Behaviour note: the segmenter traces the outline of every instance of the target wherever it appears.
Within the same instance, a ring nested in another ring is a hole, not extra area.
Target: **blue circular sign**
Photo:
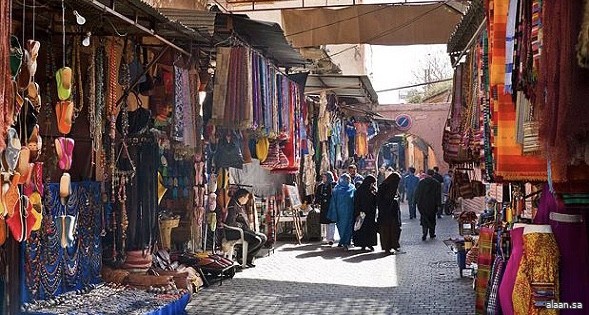
[[[395,119],[396,124],[398,129],[402,131],[406,131],[410,129],[412,126],[412,117],[406,114],[399,114]]]

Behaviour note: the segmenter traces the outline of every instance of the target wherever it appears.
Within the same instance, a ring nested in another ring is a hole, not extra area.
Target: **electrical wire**
[[[380,90],[375,91],[377,92],[386,92],[404,89],[415,87],[432,84],[450,81],[454,79],[452,78],[446,78],[448,79],[444,79],[427,82],[415,84],[404,86],[386,89]]]
[[[66,67],[66,39],[65,20],[65,1],[61,0],[62,10],[62,58],[62,67]]]
[[[385,5],[381,6],[380,5],[377,9],[366,12],[353,17],[347,18],[329,23],[327,24],[296,32],[295,33],[285,34],[286,37],[293,36],[308,32],[327,27],[332,26],[339,23],[348,21],[359,17],[373,13],[379,11],[389,8],[391,6]]]

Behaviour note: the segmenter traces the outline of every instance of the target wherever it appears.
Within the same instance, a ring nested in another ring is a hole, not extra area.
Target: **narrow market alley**
[[[437,239],[421,241],[421,228],[418,220],[409,220],[407,204],[402,204],[403,221],[401,242],[403,254],[385,256],[378,246],[373,253],[355,248],[347,252],[340,248],[317,242],[298,245],[291,243],[281,243],[270,256],[256,260],[256,268],[246,269],[221,285],[214,284],[195,295],[186,310],[187,314],[398,314],[406,315],[419,314],[471,314],[474,297],[471,277],[460,278],[455,255],[451,253],[442,241],[457,235],[458,229],[456,221],[446,216],[438,220]]]

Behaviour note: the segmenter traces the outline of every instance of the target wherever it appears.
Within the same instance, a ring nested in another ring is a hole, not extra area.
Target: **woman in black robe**
[[[366,247],[371,251],[375,249],[372,247],[377,244],[376,208],[377,207],[376,200],[376,178],[372,175],[368,175],[363,181],[356,191],[354,199],[354,218],[357,218],[362,211],[366,214],[362,225],[360,229],[354,232],[354,245],[360,247],[365,251]]]
[[[378,188],[377,198],[378,212],[378,219],[377,221],[379,230],[382,249],[388,254],[391,250],[399,251],[400,247],[401,219],[399,203],[396,198],[400,177],[399,173],[393,172],[388,176]]]

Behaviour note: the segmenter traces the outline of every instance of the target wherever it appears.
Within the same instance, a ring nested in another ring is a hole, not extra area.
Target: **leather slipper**
[[[74,140],[70,138],[60,137],[55,139],[55,146],[58,159],[58,167],[62,170],[70,170],[72,163],[72,157],[75,144]]]
[[[4,196],[5,203],[8,216],[12,216],[16,207],[16,204],[19,203],[20,195],[18,188],[18,183],[20,179],[20,173],[15,173],[10,181],[5,181],[8,183],[8,187]],[[6,187],[3,187],[3,191],[4,189]]]
[[[64,67],[59,69],[58,69],[55,75],[56,79],[58,93],[58,97],[61,101],[65,101],[70,99],[71,95],[72,83],[72,69],[68,67]]]
[[[33,208],[27,196],[23,195],[21,198],[21,210],[24,217],[24,221],[23,219],[24,224],[23,228],[24,238],[23,240],[27,240],[29,239],[34,226],[37,220],[33,213]]]
[[[23,217],[20,194],[17,187],[18,179],[17,172],[12,180],[11,186],[7,194],[7,201],[8,205],[13,209],[11,215],[10,212],[6,221],[13,237],[19,242],[22,242],[25,238],[25,223]]]
[[[27,89],[31,81],[31,75],[28,66],[22,67],[21,65],[20,70],[20,71],[17,76],[16,81],[17,79],[17,85],[19,90],[23,90]],[[29,62],[30,58],[29,52],[25,50],[23,52],[22,64],[23,62],[26,66]]]
[[[7,145],[4,151],[3,156],[4,159],[9,172],[14,172],[18,164],[19,158],[20,153],[22,148],[21,143],[18,137],[18,132],[13,128],[9,128],[7,132],[8,136]]]
[[[30,151],[28,147],[24,146],[22,146],[20,151],[18,163],[16,169],[17,172],[21,175],[19,183],[24,183],[24,182],[26,178],[30,173],[30,169],[31,165],[29,163],[30,155]]]
[[[64,204],[65,205],[66,201],[65,203],[66,198],[70,196],[71,192],[71,177],[69,173],[63,173],[60,179],[59,194],[63,205]]]
[[[56,233],[59,237],[60,241],[60,246],[63,248],[67,248],[68,244],[67,232],[66,223],[66,216],[64,215],[58,215],[60,216],[56,216],[54,220],[56,228]]]
[[[41,226],[43,215],[42,216],[43,211],[42,200],[41,194],[39,192],[35,191],[29,197],[29,201],[32,207],[31,211],[31,215],[35,218],[35,221],[32,227],[32,230],[35,231],[39,230]]]
[[[33,105],[35,109],[35,110],[39,111],[41,107],[41,97],[39,91],[39,85],[35,82],[31,82],[28,87],[27,90],[27,96],[30,101]]]
[[[10,37],[10,69],[12,77],[15,78],[19,72],[22,65],[23,51],[21,46],[17,37],[13,35],[13,36]]]
[[[39,134],[39,126],[37,125],[36,124],[31,135],[28,140],[28,144],[27,145],[30,151],[30,162],[33,162],[37,160],[40,154],[42,147],[42,138]]]
[[[65,218],[65,233],[67,244],[68,247],[72,247],[74,244],[75,239],[74,235],[76,224],[76,217],[71,215],[66,215]]]
[[[69,134],[71,131],[73,120],[74,105],[73,101],[65,100],[67,101],[59,101],[55,107],[57,121],[58,131],[63,134]]]
[[[29,55],[29,58],[26,63],[30,76],[33,77],[35,76],[37,69],[37,59],[40,47],[40,42],[38,41],[32,40],[28,40],[26,45],[27,47],[27,51]]]

